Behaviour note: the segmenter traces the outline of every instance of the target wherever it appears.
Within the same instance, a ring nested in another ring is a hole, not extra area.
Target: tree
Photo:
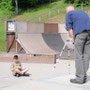
[[[90,3],[90,0],[65,0],[65,2],[70,3],[74,3],[78,4],[83,3]]]
[[[2,9],[6,12],[4,13],[8,13],[8,14],[12,12],[12,11],[16,11],[16,15],[17,14],[19,13],[19,9],[20,11],[25,10],[30,8],[34,8],[41,5],[46,3],[50,3],[55,1],[59,1],[57,0],[0,0],[0,9]]]
[[[2,11],[4,16],[8,16],[12,15],[13,10],[12,1],[13,0],[0,0],[0,8]]]
[[[29,8],[34,8],[38,6],[43,4],[52,2],[57,1],[59,0],[14,0],[16,2],[12,2],[15,3],[14,6],[17,10],[18,8],[24,10],[28,9]],[[17,3],[17,7],[16,5]],[[13,0],[12,0],[12,1],[13,1]]]
[[[16,8],[16,14],[18,14],[18,0],[15,0]]]

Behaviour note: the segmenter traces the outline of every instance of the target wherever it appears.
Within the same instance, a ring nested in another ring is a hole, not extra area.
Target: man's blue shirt
[[[75,40],[75,36],[80,33],[84,31],[85,30],[90,30],[90,19],[88,15],[83,11],[78,10],[74,10],[69,12],[66,14],[66,29],[68,30],[69,29],[73,29],[74,38]]]

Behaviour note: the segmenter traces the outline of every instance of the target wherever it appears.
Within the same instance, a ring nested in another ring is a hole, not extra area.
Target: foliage
[[[65,0],[65,2],[70,3],[74,3],[78,4],[83,3],[90,3],[90,0]]]
[[[65,17],[64,19],[65,15],[65,8],[70,5],[71,5],[73,4],[65,3],[62,1],[57,1],[59,2],[50,3],[49,1],[49,4],[41,5],[39,7],[35,8],[31,8],[21,13],[21,14],[11,18],[11,20],[21,21],[25,21],[38,22],[39,21],[38,16],[41,16],[49,13],[50,12],[54,11],[54,13],[51,13],[51,16],[47,16],[44,18],[42,17],[40,21],[42,23],[43,22],[44,24],[47,20],[48,22],[48,18],[49,20],[50,18],[53,23],[52,19],[53,20],[55,21],[53,22],[58,21],[61,23],[64,23]],[[5,34],[5,23],[3,19],[3,22],[0,23],[0,51],[5,51],[6,47]],[[89,4],[87,7],[86,5],[83,9],[88,12],[90,12],[86,10],[90,10]],[[3,16],[3,10],[0,10],[0,17]],[[81,7],[75,7],[75,9],[80,10]],[[58,16],[57,10],[60,9],[60,13]],[[42,3],[43,3],[44,0],[42,0],[41,4]],[[6,1],[8,0],[4,0]],[[1,0],[0,1],[1,3]],[[54,16],[56,17],[53,17]]]
[[[38,6],[46,3],[49,3],[54,2],[59,0],[18,0],[19,9],[21,9],[25,10],[29,8],[34,8]],[[15,1],[14,3],[15,0],[13,2],[14,7],[15,5]]]
[[[4,16],[6,16],[6,17],[11,15],[13,11],[12,0],[1,0],[0,3],[0,9],[1,9]]]
[[[0,53],[2,51],[6,51],[6,46],[5,33],[5,22],[4,21],[0,23]]]

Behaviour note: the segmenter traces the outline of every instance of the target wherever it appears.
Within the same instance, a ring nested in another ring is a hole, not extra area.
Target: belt
[[[82,31],[85,32],[87,32],[87,30]]]

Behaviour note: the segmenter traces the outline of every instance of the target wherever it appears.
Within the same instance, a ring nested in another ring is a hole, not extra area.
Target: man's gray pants
[[[85,76],[87,75],[87,71],[89,67],[90,52],[90,38],[87,32],[83,32],[79,34],[78,34],[75,39],[74,48],[75,49],[74,52],[75,56],[75,60],[76,74],[76,80],[80,80],[78,81],[82,80],[83,81]]]

